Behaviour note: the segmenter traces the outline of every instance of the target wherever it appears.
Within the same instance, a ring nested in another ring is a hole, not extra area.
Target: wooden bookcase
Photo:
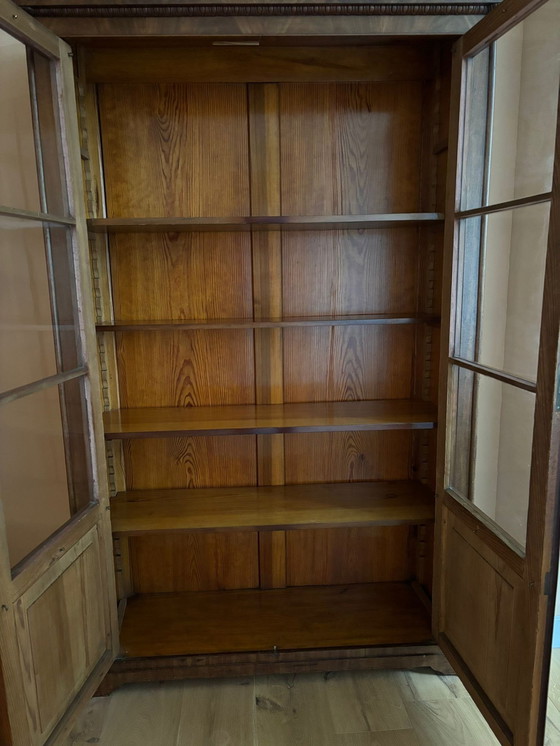
[[[450,53],[448,41],[410,41],[388,45],[236,48],[202,47],[195,66],[189,49],[147,48],[148,80],[138,78],[138,49],[96,48],[83,50],[80,59],[86,183],[90,186],[90,236],[105,407],[104,420],[112,485],[112,516],[121,616],[121,656],[105,683],[106,690],[126,680],[257,671],[431,664],[444,669],[445,661],[433,644],[429,608],[432,574],[440,298]]]

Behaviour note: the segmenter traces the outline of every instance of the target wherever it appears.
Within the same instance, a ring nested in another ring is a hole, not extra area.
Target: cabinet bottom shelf
[[[151,594],[136,595],[128,600],[121,628],[121,655],[125,658],[146,658],[158,656],[179,656],[232,653],[422,644],[430,642],[432,638],[429,614],[413,588],[405,583],[377,583],[357,585],[306,587],[266,590],[246,590]]]

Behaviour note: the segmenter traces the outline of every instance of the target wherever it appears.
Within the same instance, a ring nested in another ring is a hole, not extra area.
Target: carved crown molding
[[[494,6],[496,2],[474,3],[449,3],[349,3],[327,4],[322,3],[274,4],[223,4],[191,5],[187,4],[154,6],[116,6],[112,5],[100,6],[26,6],[22,4],[25,10],[36,17],[111,18],[214,17],[333,16],[415,16],[484,15]]]

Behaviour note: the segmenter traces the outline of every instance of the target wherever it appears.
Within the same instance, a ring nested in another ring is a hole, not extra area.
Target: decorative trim
[[[141,18],[212,17],[335,16],[439,16],[484,15],[497,3],[490,1],[482,3],[420,3],[416,4],[400,3],[354,3],[324,4],[316,3],[294,4],[227,4],[140,6],[81,6],[77,7],[61,6],[40,7],[23,5],[24,9],[35,17],[80,18]]]

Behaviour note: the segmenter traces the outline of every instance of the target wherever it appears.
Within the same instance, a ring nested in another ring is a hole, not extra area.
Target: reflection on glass
[[[51,229],[47,232],[33,223],[30,229],[0,230],[0,392],[21,386],[55,374],[60,371],[73,369],[79,365],[75,324],[75,309],[70,248],[66,228]],[[53,265],[55,279],[50,284],[48,263]]]
[[[39,211],[40,206],[37,169],[29,88],[26,46],[0,29],[0,204],[15,208]]]
[[[536,380],[550,206],[549,202],[491,214],[483,218],[478,217],[463,220],[460,225],[458,295],[460,302],[457,307],[455,355],[459,356],[531,381]]]
[[[54,386],[0,406],[0,489],[7,529],[9,555],[12,567],[43,542],[89,502],[88,469],[83,467],[87,461],[81,404],[71,403],[77,389],[60,392],[58,387]],[[78,480],[78,467],[85,471]]]
[[[526,536],[535,397],[532,393],[472,372],[455,368],[452,379],[454,383],[454,403],[457,408],[454,438],[450,463],[449,486],[459,494],[473,503],[521,545],[525,546]]]
[[[551,190],[560,74],[560,0],[550,0],[495,42],[490,54],[485,50],[469,60],[467,70],[467,91],[476,86],[476,95],[465,111],[466,141],[473,147],[467,147],[464,157],[465,168],[460,209],[471,209],[547,192]],[[491,100],[490,127],[486,129],[487,116],[485,98]]]

